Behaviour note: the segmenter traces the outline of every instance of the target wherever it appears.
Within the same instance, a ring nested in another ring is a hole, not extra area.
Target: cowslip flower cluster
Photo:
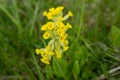
[[[67,36],[68,36],[66,32],[69,28],[72,28],[71,24],[69,23],[64,24],[63,21],[67,20],[70,16],[74,16],[73,15],[70,11],[67,12],[69,13],[64,16],[63,17],[63,12],[62,12],[64,8],[63,6],[60,6],[56,8],[50,8],[48,12],[46,11],[43,12],[43,16],[46,16],[50,21],[43,25],[41,28],[42,31],[45,31],[44,35],[43,33],[43,38],[46,39],[50,39],[50,41],[49,41],[47,46],[45,48],[37,49],[36,50],[36,54],[40,55],[38,54],[40,54],[42,58],[40,59],[43,63],[48,64],[50,64],[50,62],[53,56],[56,56],[57,58],[61,58],[64,51],[68,50],[69,46],[68,47],[69,41],[68,43]]]

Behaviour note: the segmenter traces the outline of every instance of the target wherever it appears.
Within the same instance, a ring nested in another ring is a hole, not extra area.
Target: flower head
[[[43,35],[44,40],[45,39],[48,39],[50,36],[51,35],[47,32],[46,31]]]
[[[64,29],[58,29],[57,32],[59,36],[62,36],[66,33],[62,30]]]
[[[47,25],[43,25],[41,28],[41,30],[45,31],[46,29],[47,31]]]
[[[48,22],[47,24],[47,28],[50,30],[52,30],[54,27],[54,23],[52,22]]]
[[[63,11],[64,7],[62,6],[60,6],[56,8],[50,8],[48,12],[46,11],[43,12],[43,16],[45,16],[49,19],[52,20],[48,22],[41,27],[41,30],[44,31],[45,31],[43,35],[44,40],[45,39],[49,39],[47,38],[51,39],[48,43],[48,44],[45,48],[37,49],[36,50],[36,54],[40,54],[42,58],[40,59],[41,61],[42,62],[46,64],[50,64],[51,58],[55,55],[58,59],[62,57],[63,53],[64,52],[69,49],[69,41],[67,39],[67,35],[68,37],[67,33],[66,33],[69,28],[73,28],[72,27],[68,22],[65,26],[64,21],[66,20],[71,16],[73,16],[72,12],[68,11],[68,15],[67,13],[64,17],[63,15]]]

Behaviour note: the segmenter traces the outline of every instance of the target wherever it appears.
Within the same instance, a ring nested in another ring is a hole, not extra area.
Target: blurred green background
[[[109,73],[110,70],[115,69],[120,66],[120,0],[0,0],[0,80],[120,80],[120,69],[115,71],[110,74]],[[72,11],[72,12],[74,16],[68,20],[66,21],[71,23],[73,27],[72,29],[68,31],[69,38],[68,36],[68,38],[70,42],[69,46],[70,46],[69,50],[65,52],[62,58],[58,60],[54,61],[52,61],[50,65],[46,65],[40,62],[40,56],[35,55],[35,49],[37,48],[46,47],[44,46],[48,43],[42,38],[42,33],[44,32],[41,32],[40,28],[45,22],[46,24],[47,18],[42,16],[43,11],[47,10],[52,7],[62,6],[61,5],[65,7],[64,12],[66,14],[68,10]],[[103,73],[104,77],[100,78]]]

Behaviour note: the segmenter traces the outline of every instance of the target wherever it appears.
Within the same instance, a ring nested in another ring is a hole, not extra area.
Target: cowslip
[[[50,41],[49,41],[47,46],[45,48],[37,49],[36,50],[36,54],[41,55],[42,58],[40,59],[43,63],[48,64],[50,64],[50,62],[53,56],[57,56],[55,57],[59,59],[60,58],[61,58],[64,51],[68,50],[69,46],[68,47],[69,41],[67,39],[67,35],[68,37],[67,33],[66,33],[69,28],[72,28],[71,24],[69,23],[64,24],[63,22],[73,15],[71,11],[67,11],[69,12],[64,16],[63,15],[63,11],[64,7],[62,6],[61,6],[54,8],[50,8],[49,11],[45,11],[43,12],[43,16],[45,16],[51,21],[49,21],[41,27],[41,30],[44,31],[43,38],[46,39],[50,39]]]

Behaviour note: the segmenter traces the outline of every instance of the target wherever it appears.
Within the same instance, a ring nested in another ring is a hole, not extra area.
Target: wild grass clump
[[[120,66],[119,68],[120,60],[120,27],[119,21],[120,23],[120,15],[119,17],[120,9],[120,0],[62,0],[57,0],[53,1],[49,0],[45,1],[46,0],[0,0],[0,79],[3,80],[5,79],[10,80],[16,79],[19,80],[103,80],[101,79],[119,80],[120,78],[119,74]],[[43,53],[45,49],[49,51],[47,52],[51,52],[49,57],[47,54],[47,60],[45,56],[41,55],[41,48],[43,48]],[[60,14],[54,12],[58,6],[65,6],[63,12],[63,7],[61,7]],[[36,48],[40,55],[35,54],[35,50]],[[73,17],[66,19],[70,16],[72,16],[71,12],[73,13]],[[60,27],[57,25],[63,25],[64,27]],[[53,16],[53,14],[58,15],[57,17]],[[49,11],[44,11],[50,9],[50,14]],[[43,17],[43,12],[44,14],[45,17]],[[43,63],[49,64],[47,65]],[[51,14],[52,11],[52,16]],[[71,27],[72,24],[72,29]]]

